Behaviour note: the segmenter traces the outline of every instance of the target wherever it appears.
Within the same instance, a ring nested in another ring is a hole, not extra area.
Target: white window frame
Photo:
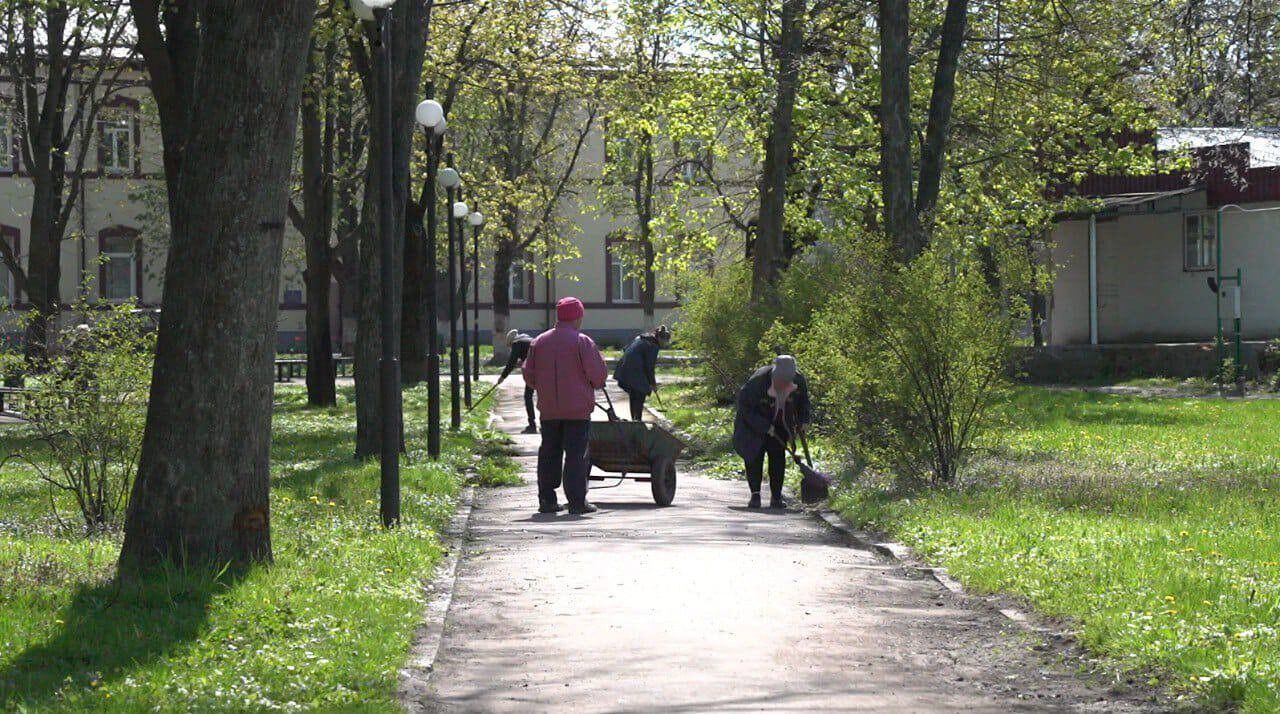
[[[0,172],[11,173],[15,171],[13,121],[11,104],[0,97]]]
[[[517,261],[513,260],[511,264],[508,279],[508,298],[510,303],[517,304],[528,304],[532,302],[532,295],[526,294],[529,290],[530,284],[528,277],[529,269],[523,261]]]
[[[126,240],[130,242],[130,251],[101,251],[101,257],[106,259],[101,272],[105,279],[110,264],[117,260],[127,260],[129,268],[128,294],[122,297],[107,296],[108,281],[104,279],[99,287],[99,296],[103,301],[111,303],[122,303],[138,297],[137,292],[139,270],[136,239],[121,235],[116,235],[102,239],[103,243],[112,239]]]
[[[640,292],[639,281],[634,275],[630,275],[628,263],[611,251],[610,256],[610,276],[611,292],[610,299],[611,303],[628,304],[640,303]]]
[[[1217,218],[1215,212],[1197,212],[1184,214],[1182,224],[1182,237],[1180,245],[1184,264],[1184,272],[1196,272],[1214,270],[1216,266],[1217,234]]]
[[[101,138],[104,150],[104,156],[102,170],[104,174],[113,175],[127,175],[133,173],[134,169],[133,120],[128,116],[104,119],[100,124]],[[118,140],[112,139],[123,135],[123,152]],[[122,152],[124,163],[120,162]]]
[[[3,287],[2,293],[9,306],[16,305],[18,301],[17,286],[17,280],[11,269],[6,265],[0,262],[0,275],[2,275]],[[0,239],[10,243],[10,247],[20,260],[21,233],[15,233],[11,234],[0,231]]]

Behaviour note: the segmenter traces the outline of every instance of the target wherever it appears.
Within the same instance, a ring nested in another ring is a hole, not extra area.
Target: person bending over
[[[629,396],[630,412],[633,421],[641,421],[644,413],[644,405],[648,395],[657,390],[655,371],[659,351],[669,345],[671,334],[666,325],[660,325],[652,332],[646,332],[636,337],[625,349],[622,356],[615,369],[614,378],[619,387]]]
[[[506,343],[510,350],[508,359],[498,381],[503,382],[516,367],[523,365],[528,356],[533,338],[526,334],[521,333],[513,329],[506,334]],[[524,391],[524,401],[527,414],[528,426],[522,431],[526,434],[538,434],[535,411],[534,390],[527,382]]]

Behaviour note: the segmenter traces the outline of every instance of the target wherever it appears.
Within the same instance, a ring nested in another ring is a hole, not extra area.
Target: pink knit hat
[[[583,304],[577,297],[566,297],[559,300],[556,305],[557,311],[557,320],[564,322],[571,322],[583,317],[585,313],[585,309]]]

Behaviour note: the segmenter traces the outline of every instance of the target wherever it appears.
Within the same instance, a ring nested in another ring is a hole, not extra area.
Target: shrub
[[[751,275],[749,263],[720,266],[714,272],[698,278],[690,288],[689,297],[682,307],[679,328],[682,342],[705,358],[701,368],[714,397],[721,401],[729,400],[764,356],[758,347],[762,336],[771,319],[766,308],[751,306]]]
[[[796,333],[779,324],[766,339],[791,340],[827,425],[858,460],[874,468],[911,479],[952,482],[978,435],[993,423],[993,407],[1006,383],[1005,371],[1012,343],[1013,319],[1002,310],[976,265],[954,265],[929,252],[906,268],[895,268],[878,280],[863,280],[833,300],[813,318],[808,330]]]
[[[139,460],[153,356],[154,333],[147,330],[147,318],[136,315],[128,304],[91,312],[84,304],[76,308],[92,314],[92,325],[79,325],[63,330],[60,336],[61,349],[50,357],[46,372],[28,376],[20,410],[32,437],[44,447],[21,454],[51,490],[69,495],[86,529],[95,533],[116,528],[122,516]],[[56,516],[62,521],[59,505],[66,499],[51,498]]]

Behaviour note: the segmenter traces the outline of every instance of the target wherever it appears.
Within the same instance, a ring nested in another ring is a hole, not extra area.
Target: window
[[[105,229],[100,235],[99,249],[101,262],[99,272],[100,299],[112,302],[120,302],[139,296],[141,277],[139,268],[138,235],[135,230],[127,228]]]
[[[4,101],[0,101],[0,173],[10,173],[14,171],[14,141],[13,122],[10,104]]]
[[[134,166],[133,121],[128,117],[110,119],[99,121],[100,143],[100,165],[103,173],[110,175],[132,174]]]
[[[1216,226],[1216,216],[1212,213],[1197,213],[1184,216],[1184,270],[1191,271],[1214,269],[1215,265],[1217,245]]]
[[[612,242],[607,243],[606,253],[608,293],[609,301],[615,303],[632,303],[639,302],[640,294],[638,278],[632,273],[631,267],[625,257],[617,254],[613,247],[621,242]]]
[[[10,305],[18,304],[19,300],[17,292],[17,281],[11,270],[5,264],[0,264],[0,297]],[[20,231],[16,227],[0,225],[0,238],[9,248],[15,258],[20,258]]]
[[[616,181],[625,181],[628,174],[634,170],[636,159],[636,148],[634,140],[620,132],[616,134],[611,132],[606,122],[605,132],[604,151],[605,174],[607,178]]]
[[[534,276],[532,271],[523,260],[513,260],[510,268],[508,289],[510,303],[530,303],[533,299]]]
[[[686,183],[700,183],[704,178],[704,172],[710,172],[712,165],[712,155],[708,148],[701,140],[694,139],[675,143],[675,153],[677,157],[680,178]]]

